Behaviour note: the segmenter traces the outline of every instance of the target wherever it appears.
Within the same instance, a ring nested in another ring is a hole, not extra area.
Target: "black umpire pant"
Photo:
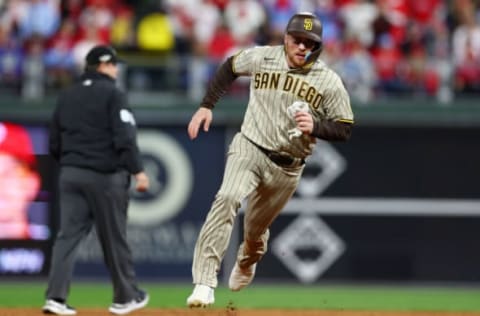
[[[60,211],[61,215],[60,228],[54,244],[48,286],[46,294],[47,299],[67,299],[77,251],[82,239],[87,236],[94,225],[104,254],[104,261],[109,271],[113,286],[113,303],[127,303],[138,296],[139,290],[137,286],[131,251],[126,239],[127,211],[129,200],[128,190],[130,183],[130,176],[126,170],[108,174],[97,172],[87,169],[72,167],[62,167],[60,171],[59,187],[60,195]]]

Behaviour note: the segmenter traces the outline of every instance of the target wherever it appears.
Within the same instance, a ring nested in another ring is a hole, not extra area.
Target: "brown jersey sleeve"
[[[205,107],[211,109],[213,109],[215,105],[218,101],[222,95],[224,95],[233,82],[238,76],[234,73],[233,68],[233,56],[231,56],[219,67],[210,83],[209,84],[205,95],[201,103],[201,107]]]
[[[329,141],[346,141],[351,137],[352,124],[338,121],[324,120],[320,121],[314,121],[314,127],[311,135],[318,138]]]

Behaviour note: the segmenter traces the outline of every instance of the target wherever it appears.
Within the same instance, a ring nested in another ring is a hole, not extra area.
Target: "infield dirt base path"
[[[196,315],[205,316],[293,316],[480,316],[480,313],[456,312],[394,312],[372,311],[340,311],[336,310],[328,311],[298,310],[289,310],[285,309],[281,310],[266,309],[258,310],[246,310],[248,309],[237,310],[233,308],[225,309],[160,309],[146,308],[146,309],[130,313],[127,315],[138,316],[192,316]],[[0,308],[0,316],[25,316],[44,315],[39,308]],[[82,308],[77,310],[77,316],[113,316],[107,310],[103,309]]]

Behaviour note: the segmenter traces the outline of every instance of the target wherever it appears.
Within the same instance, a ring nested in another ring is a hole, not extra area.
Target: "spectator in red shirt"
[[[405,92],[407,88],[403,78],[405,68],[404,65],[404,57],[400,49],[398,48],[390,35],[384,34],[380,39],[379,44],[373,51],[372,55],[378,79],[378,87],[381,92],[390,92],[394,93]]]
[[[76,27],[75,22],[69,19],[64,19],[59,30],[47,43],[44,57],[47,74],[49,75],[54,85],[59,84],[60,87],[70,82],[75,72],[75,63],[73,55],[73,50],[76,40]]]

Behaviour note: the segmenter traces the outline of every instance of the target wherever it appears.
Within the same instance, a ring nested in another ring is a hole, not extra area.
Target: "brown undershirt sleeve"
[[[205,108],[213,109],[216,103],[220,98],[226,92],[233,82],[238,76],[233,71],[233,56],[231,56],[219,67],[210,83],[209,84],[205,95],[202,101],[200,106]]]
[[[314,121],[314,127],[311,135],[318,138],[329,141],[346,141],[350,138],[351,134],[352,124],[348,123],[332,121],[324,120],[326,121]]]

